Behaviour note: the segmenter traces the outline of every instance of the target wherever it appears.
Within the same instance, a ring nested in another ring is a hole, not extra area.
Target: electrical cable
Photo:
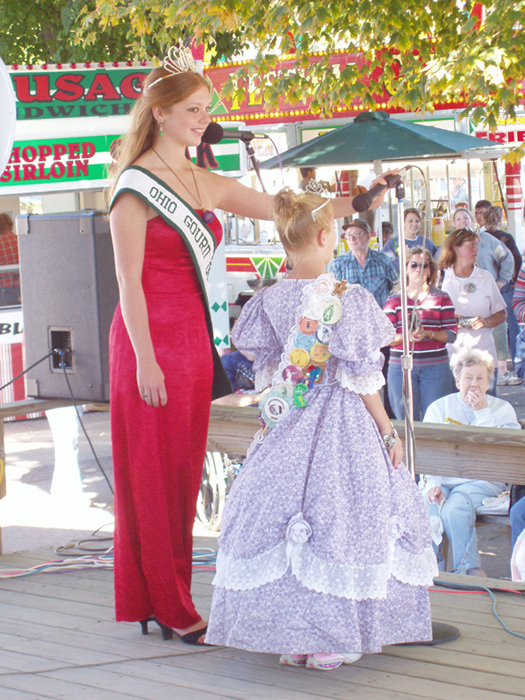
[[[49,561],[23,570],[15,569],[4,569],[0,568],[0,579],[8,579],[28,577],[36,574],[45,573],[57,573],[82,570],[95,569],[103,569],[110,570],[114,568],[114,563],[113,548],[111,547],[99,555],[82,556],[64,560]],[[203,548],[199,548],[192,551],[193,572],[206,571],[215,571],[216,565],[217,552],[215,550]],[[69,545],[73,547],[76,545]]]
[[[100,462],[90,438],[85,427],[77,405],[76,399],[74,396],[66,370],[66,364],[62,361],[66,353],[72,352],[68,349],[58,350],[61,359],[60,366],[63,370],[64,375],[71,399],[84,434],[90,447],[95,460],[107,483],[112,494],[114,494],[114,489],[105,471]]]
[[[472,592],[483,592],[487,593],[491,596],[493,603],[492,610],[495,617],[505,630],[507,632],[512,635],[525,640],[525,635],[516,632],[510,629],[502,619],[497,611],[497,601],[494,594],[490,588],[479,585],[474,585],[455,583],[451,583],[437,579],[434,579],[434,586],[440,586],[454,590],[455,588],[462,590]]]
[[[53,354],[55,350],[51,350],[44,356],[38,360],[27,368],[25,370],[2,386],[0,387],[0,391],[1,391],[20,378],[33,368],[45,360]]]

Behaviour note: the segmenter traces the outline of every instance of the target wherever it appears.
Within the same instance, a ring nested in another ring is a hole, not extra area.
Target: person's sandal
[[[308,656],[305,654],[284,654],[280,656],[279,663],[285,665],[296,667],[300,667],[304,668],[306,665]]]
[[[306,667],[310,669],[329,671],[327,670],[334,670],[345,664],[350,664],[356,662],[361,658],[362,654],[342,653],[333,653],[331,654],[319,653],[308,655],[306,663]]]

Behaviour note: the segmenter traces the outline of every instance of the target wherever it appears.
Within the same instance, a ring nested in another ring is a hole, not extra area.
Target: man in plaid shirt
[[[331,270],[337,278],[341,280],[345,279],[349,284],[359,284],[371,292],[382,309],[387,299],[390,294],[398,276],[391,259],[386,254],[369,249],[369,244],[371,237],[371,230],[367,222],[361,219],[353,219],[343,227],[348,244],[351,252],[341,255],[332,262]]]
[[[13,221],[8,214],[0,214],[0,265],[4,265],[19,264],[19,259],[17,238],[13,231]],[[2,272],[0,275],[0,306],[7,306],[20,304],[20,280],[18,272]]]
[[[364,219],[352,219],[343,229],[351,252],[341,255],[332,262],[331,269],[337,279],[344,280],[351,284],[359,284],[368,290],[374,297],[382,310],[393,288],[398,276],[391,259],[384,253],[370,249],[369,244],[372,234],[369,224]],[[381,349],[385,359],[383,370],[385,381],[383,396],[384,406],[389,418],[395,418],[388,396],[387,385],[387,371],[390,353],[390,346]]]

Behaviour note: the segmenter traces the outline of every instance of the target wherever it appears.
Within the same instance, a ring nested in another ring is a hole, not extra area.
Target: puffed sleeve
[[[274,328],[264,308],[264,301],[267,290],[262,290],[246,303],[232,331],[232,339],[235,345],[239,350],[246,351],[255,355],[253,370],[255,374],[255,389],[260,392],[270,384],[273,371],[280,361],[283,348],[281,346]]]
[[[338,361],[336,377],[343,387],[360,394],[374,394],[384,385],[384,378],[381,370],[385,359],[379,348],[390,345],[395,336],[395,329],[370,292],[358,285],[353,285],[345,293],[343,300],[344,314],[336,325],[329,343],[329,351]]]

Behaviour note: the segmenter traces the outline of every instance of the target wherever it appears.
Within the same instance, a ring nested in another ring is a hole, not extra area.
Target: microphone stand
[[[413,411],[413,396],[411,372],[413,367],[413,358],[409,351],[410,345],[410,326],[408,318],[408,305],[406,275],[406,249],[403,217],[405,192],[404,182],[401,180],[396,186],[397,210],[397,220],[399,236],[399,272],[401,307],[403,354],[402,352],[401,363],[403,378],[403,393],[405,412],[406,463],[411,475],[415,480],[415,441]]]
[[[401,360],[403,377],[403,393],[405,414],[406,464],[415,481],[415,438],[413,413],[412,374],[413,359],[409,352],[410,332],[408,317],[408,302],[406,276],[406,249],[403,217],[405,192],[404,183],[401,179],[396,185],[398,235],[399,245],[399,272],[403,351]],[[459,638],[460,632],[458,628],[446,623],[432,621],[432,639],[426,642],[415,642],[402,644],[398,646],[431,646],[451,642]]]
[[[413,365],[413,359],[409,351],[410,331],[408,317],[408,301],[406,277],[406,249],[404,227],[404,207],[405,189],[403,179],[396,186],[398,232],[399,240],[399,271],[403,350],[401,362],[403,377],[403,391],[405,414],[406,465],[415,481],[415,437],[413,413],[413,397],[411,372]],[[406,646],[417,646],[421,645],[432,646],[455,641],[460,635],[459,629],[452,625],[432,620],[432,639],[426,642],[407,643]]]
[[[266,189],[263,181],[261,175],[260,168],[260,164],[256,156],[255,151],[251,143],[255,135],[250,135],[250,137],[246,134],[242,137],[242,141],[245,145],[247,154],[252,166],[255,171],[263,191],[266,193]]]

